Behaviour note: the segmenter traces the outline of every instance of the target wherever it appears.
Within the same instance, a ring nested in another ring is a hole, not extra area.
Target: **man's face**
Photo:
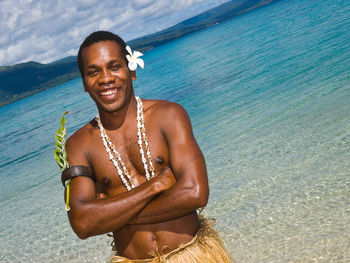
[[[95,102],[100,111],[111,112],[116,112],[125,106],[129,101],[133,93],[132,80],[136,79],[135,71],[129,71],[126,60],[117,42],[112,41],[100,41],[82,50],[82,57],[85,75],[83,81],[85,91],[89,93],[91,97]]]

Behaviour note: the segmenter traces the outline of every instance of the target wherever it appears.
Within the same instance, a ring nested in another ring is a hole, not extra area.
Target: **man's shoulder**
[[[152,116],[169,117],[175,117],[179,116],[188,115],[187,114],[184,108],[179,104],[178,103],[165,100],[144,100],[145,102],[144,104],[145,112],[149,111],[150,112]]]
[[[164,100],[154,100],[152,101],[145,101],[144,105],[146,118],[146,122],[152,123],[160,128],[162,132],[166,133],[172,130],[191,130],[191,122],[189,117],[185,109],[181,105],[177,103]]]
[[[71,165],[77,165],[90,166],[88,159],[89,153],[95,146],[93,137],[96,130],[93,123],[95,121],[91,121],[79,129],[72,135],[68,139],[66,144],[66,148],[68,160]]]
[[[67,145],[69,148],[70,144],[72,146],[80,145],[81,146],[85,144],[88,144],[89,142],[93,137],[94,132],[96,129],[96,125],[94,125],[94,120],[91,121],[80,128],[71,135],[67,141]]]

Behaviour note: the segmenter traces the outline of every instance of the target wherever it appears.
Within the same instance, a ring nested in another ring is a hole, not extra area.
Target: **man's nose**
[[[114,83],[115,79],[115,77],[111,74],[109,70],[104,70],[101,72],[100,79],[99,77],[98,81],[100,85],[107,85],[113,83]]]

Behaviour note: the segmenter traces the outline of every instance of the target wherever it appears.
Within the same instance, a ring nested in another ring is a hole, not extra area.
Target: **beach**
[[[206,159],[211,193],[205,215],[216,218],[216,227],[222,235],[225,243],[236,262],[350,262],[350,110],[350,4],[345,1],[328,0],[316,2],[303,0],[290,1],[282,0],[272,4],[150,50],[144,54],[145,69],[137,71],[137,79],[134,85],[136,95],[146,99],[165,99],[180,103],[188,111],[196,138]],[[84,91],[81,80],[77,79],[0,108],[0,208],[2,216],[0,227],[0,262],[107,262],[112,253],[110,246],[111,238],[106,235],[80,240],[71,229],[64,208],[63,189],[60,179],[60,171],[53,158],[54,136],[64,111],[72,111],[66,121],[69,136],[96,115],[94,103]]]

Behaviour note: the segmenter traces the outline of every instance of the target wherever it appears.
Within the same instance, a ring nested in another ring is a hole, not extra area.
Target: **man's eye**
[[[117,70],[122,66],[118,65],[112,65],[111,68],[111,70]]]
[[[89,70],[87,73],[88,76],[93,76],[97,74],[97,70]]]

